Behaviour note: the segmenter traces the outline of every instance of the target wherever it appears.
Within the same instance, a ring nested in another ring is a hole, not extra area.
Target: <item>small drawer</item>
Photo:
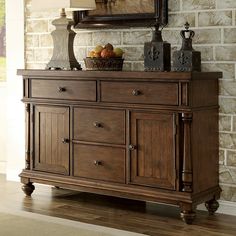
[[[117,82],[101,81],[101,102],[129,103],[150,104],[169,105],[178,105],[178,83],[164,82]]]
[[[99,180],[117,182],[121,183],[125,183],[125,149],[119,148],[98,146],[90,145],[79,144],[75,144],[73,149],[74,153],[73,174],[74,176],[79,177]]]
[[[81,141],[97,142],[102,143],[125,144],[125,111],[123,110],[101,109],[89,108],[74,108],[74,139]]]
[[[96,81],[76,81],[54,80],[40,80],[32,79],[31,84],[31,96],[34,98],[39,98],[60,99],[79,100],[88,101],[96,101]]]

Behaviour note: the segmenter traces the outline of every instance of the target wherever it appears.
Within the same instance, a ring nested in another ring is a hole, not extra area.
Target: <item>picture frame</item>
[[[161,26],[167,25],[168,21],[168,0],[142,0],[136,2],[136,0],[96,0],[98,6],[96,10],[92,11],[77,11],[73,12],[73,19],[75,23],[75,28],[119,28],[148,26],[152,26],[157,19]],[[127,2],[127,7],[123,7],[119,9],[118,6],[124,6]],[[148,1],[152,4],[140,5],[138,4],[144,4]],[[148,7],[142,7],[144,6],[149,6],[149,10]],[[130,7],[134,4],[134,7]]]

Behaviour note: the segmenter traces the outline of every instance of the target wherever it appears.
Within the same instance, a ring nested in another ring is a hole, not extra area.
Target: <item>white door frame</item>
[[[22,79],[16,75],[16,69],[25,67],[24,56],[24,20],[24,9],[25,7],[24,0],[6,0],[6,48],[7,70],[7,81],[6,85],[7,89],[7,107],[6,138],[6,174],[8,180],[20,181],[18,176],[21,170],[24,166],[24,147],[25,149],[24,140],[24,104],[20,101],[22,97],[23,85]]]

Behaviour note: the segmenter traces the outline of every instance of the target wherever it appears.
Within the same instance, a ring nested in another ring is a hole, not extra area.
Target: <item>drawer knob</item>
[[[58,92],[61,92],[59,93],[64,92],[66,91],[66,88],[64,87],[58,87]]]
[[[96,160],[94,160],[94,165],[97,166],[101,166],[102,165],[102,161]]]
[[[130,151],[133,151],[134,150],[138,148],[134,145],[130,144],[128,147]]]
[[[141,95],[141,91],[136,89],[135,88],[132,92],[133,97],[134,96],[138,96]]]
[[[62,141],[63,144],[65,144],[69,143],[69,139],[65,138],[63,138]]]
[[[96,122],[93,123],[93,126],[96,128],[102,128],[102,124],[101,123],[96,121]]]
[[[132,92],[133,97],[134,96],[138,96],[141,95],[141,91],[137,89],[134,89]]]

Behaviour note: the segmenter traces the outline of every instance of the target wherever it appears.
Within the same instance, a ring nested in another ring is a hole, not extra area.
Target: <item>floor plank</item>
[[[35,184],[36,189],[31,197],[26,197],[21,190],[21,184],[14,182],[7,182],[4,176],[0,174],[0,188],[1,204],[9,209],[20,210],[51,216],[74,220],[82,222],[104,226],[141,233],[153,236],[216,236],[223,236],[236,235],[236,217],[220,214],[213,216],[208,216],[208,212],[198,210],[196,219],[193,225],[187,225],[182,222],[179,217],[179,209],[176,207],[151,203],[146,203],[139,201],[130,200],[92,194],[78,192],[62,189],[57,189],[54,187]]]

